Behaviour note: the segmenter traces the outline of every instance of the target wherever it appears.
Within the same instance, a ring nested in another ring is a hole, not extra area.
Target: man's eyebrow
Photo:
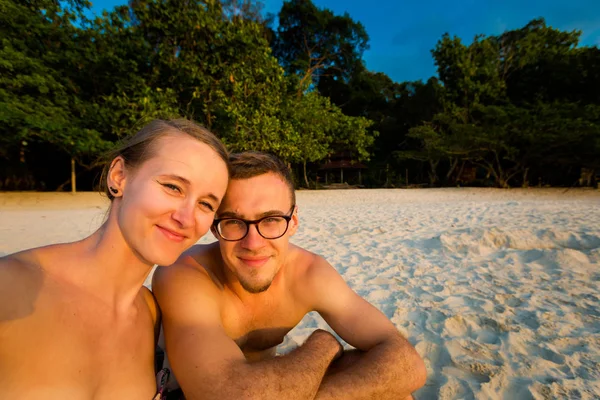
[[[268,216],[281,216],[285,215],[285,212],[278,210],[270,210],[260,214],[258,217],[258,219]]]
[[[260,219],[269,216],[283,216],[286,214],[285,213],[279,210],[270,210],[257,215],[256,219]],[[225,212],[220,213],[218,217],[219,219],[224,218],[228,218],[245,219],[242,215],[232,211],[223,211]]]
[[[234,212],[228,211],[224,211],[226,212],[219,213],[218,218],[232,218],[241,219],[242,217],[242,216]]]

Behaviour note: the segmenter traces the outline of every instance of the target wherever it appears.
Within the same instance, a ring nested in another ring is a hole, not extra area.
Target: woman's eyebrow
[[[164,175],[160,175],[160,177],[165,178],[167,178],[179,181],[187,185],[190,185],[190,181],[187,179],[181,176],[174,174],[162,174]]]
[[[180,182],[188,186],[191,184],[189,180],[179,175],[173,174],[164,174],[159,177],[164,178],[175,180]],[[216,195],[212,193],[209,193],[205,195],[219,204],[221,200]]]
[[[221,200],[214,194],[212,193],[208,193],[206,196],[210,198],[217,203],[220,203]]]

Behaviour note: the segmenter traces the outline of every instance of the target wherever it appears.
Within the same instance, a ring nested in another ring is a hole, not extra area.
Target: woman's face
[[[169,265],[176,261],[183,251],[195,244],[209,229],[213,221],[215,213],[226,191],[228,180],[227,166],[214,150],[207,145],[185,134],[175,133],[160,137],[153,145],[154,155],[132,171],[122,167],[122,175],[118,171],[118,165],[114,165],[109,176],[109,185],[114,178],[113,185],[118,184],[120,197],[115,198],[113,206],[121,232],[125,240],[138,256],[150,264]]]

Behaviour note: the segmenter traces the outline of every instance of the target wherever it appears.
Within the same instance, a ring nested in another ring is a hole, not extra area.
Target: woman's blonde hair
[[[187,135],[207,145],[215,151],[224,162],[229,170],[229,155],[227,150],[221,141],[211,132],[202,126],[190,120],[184,119],[161,120],[159,119],[152,121],[146,125],[136,133],[122,141],[119,146],[106,155],[104,168],[101,175],[100,188],[101,192],[105,193],[112,202],[114,197],[111,193],[107,185],[107,177],[113,160],[117,157],[122,157],[126,167],[134,170],[154,155],[154,145],[157,140],[166,135],[179,132]]]

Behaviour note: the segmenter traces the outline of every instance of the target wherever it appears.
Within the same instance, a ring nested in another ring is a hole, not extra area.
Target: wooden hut
[[[362,181],[361,170],[368,169],[365,165],[353,159],[352,154],[347,152],[345,153],[339,153],[331,156],[328,161],[320,166],[319,170],[325,172],[325,185],[329,184],[327,176],[329,172],[339,172],[340,179],[339,183],[344,184],[344,171],[357,171],[358,185],[362,185]]]

